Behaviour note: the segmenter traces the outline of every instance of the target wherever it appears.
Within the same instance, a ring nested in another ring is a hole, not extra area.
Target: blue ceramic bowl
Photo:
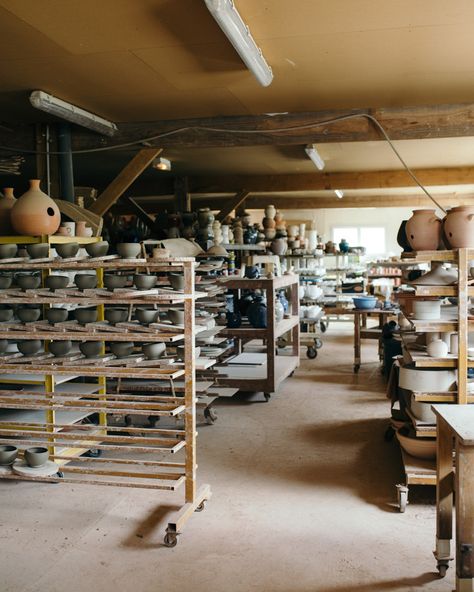
[[[370,296],[366,296],[368,297],[357,297],[353,298],[353,301],[356,309],[374,309],[376,305],[377,299],[377,298]]]

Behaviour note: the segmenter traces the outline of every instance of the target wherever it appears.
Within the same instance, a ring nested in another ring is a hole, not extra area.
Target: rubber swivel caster
[[[200,512],[204,510],[205,508],[205,502],[204,500],[196,507],[195,512]]]
[[[171,533],[167,532],[164,538],[164,545],[167,547],[171,548],[176,546],[178,541],[177,536],[175,533]]]
[[[216,413],[213,409],[208,407],[204,411],[204,415],[206,422],[210,425],[214,424],[218,417]]]
[[[271,393],[264,393],[264,397],[266,402],[268,402],[269,401],[271,397]]]
[[[306,354],[309,359],[314,359],[317,357],[318,353],[316,348],[311,346],[307,348],[307,350]]]

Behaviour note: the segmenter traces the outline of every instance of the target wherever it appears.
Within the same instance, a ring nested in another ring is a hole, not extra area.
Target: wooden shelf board
[[[400,448],[405,471],[406,474],[407,484],[436,485],[436,461],[416,458],[408,454],[401,448]]]

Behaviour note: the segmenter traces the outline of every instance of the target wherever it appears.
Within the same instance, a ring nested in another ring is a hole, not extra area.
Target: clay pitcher
[[[407,221],[406,228],[406,233],[408,241],[411,247],[416,251],[433,250],[437,250],[441,239],[441,221],[436,215],[434,209],[422,209],[413,211],[413,216]]]
[[[16,201],[13,192],[13,188],[8,187],[3,189],[4,196],[0,200],[0,235],[9,235],[13,234],[13,229],[11,223],[11,210],[14,205]]]
[[[11,211],[11,220],[13,228],[18,234],[25,235],[50,235],[55,233],[58,229],[61,221],[61,217],[59,209],[55,202],[46,194],[40,188],[40,180],[36,179],[30,180],[30,188],[15,203]]]
[[[447,240],[451,248],[474,248],[474,206],[466,206],[455,207],[449,210],[444,220],[444,232]]]

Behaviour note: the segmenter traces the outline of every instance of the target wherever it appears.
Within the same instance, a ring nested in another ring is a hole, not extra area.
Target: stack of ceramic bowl
[[[415,300],[413,304],[413,315],[414,319],[419,320],[439,320],[441,316],[441,300]]]

